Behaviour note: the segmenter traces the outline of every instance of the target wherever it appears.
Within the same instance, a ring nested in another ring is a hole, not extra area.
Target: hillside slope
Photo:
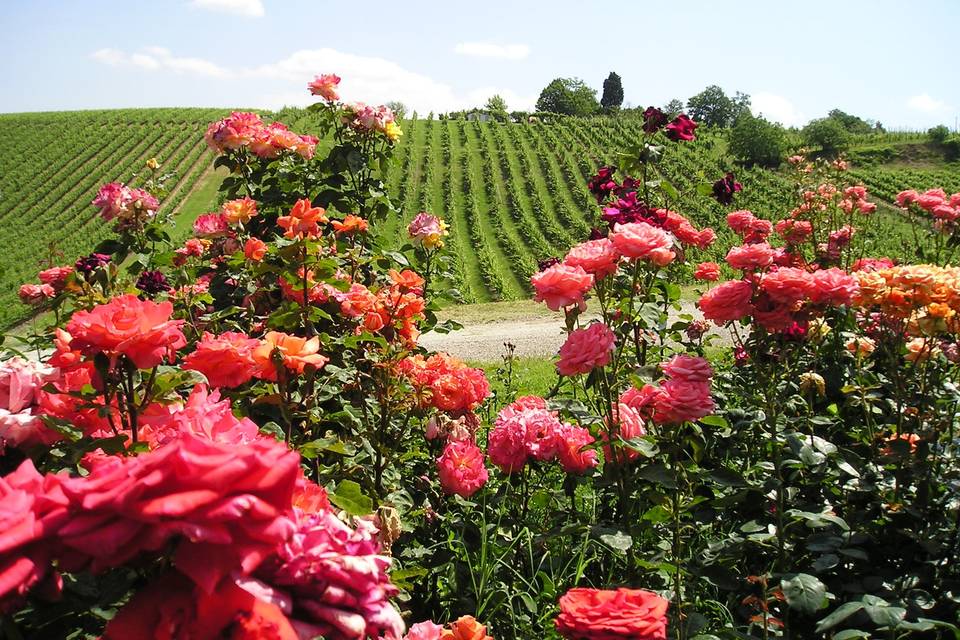
[[[386,177],[388,191],[400,212],[379,224],[375,232],[389,245],[403,242],[405,224],[417,211],[428,210],[442,216],[450,225],[449,247],[456,258],[455,283],[467,301],[481,302],[528,297],[530,276],[541,259],[563,255],[569,246],[586,238],[599,212],[585,184],[599,165],[613,163],[617,151],[642,136],[641,122],[624,118],[565,119],[556,123],[505,124],[493,122],[408,120]],[[221,174],[211,171],[212,156],[201,139],[207,124],[226,112],[208,109],[147,109],[0,115],[0,329],[28,317],[30,310],[17,301],[17,288],[47,265],[71,263],[110,232],[90,204],[99,185],[112,180],[133,181],[149,157],[156,157],[176,176],[163,207],[183,213],[176,233],[185,233],[194,216],[214,207]],[[706,133],[693,142],[670,146],[663,162],[671,182],[683,194],[683,213],[699,226],[713,226],[721,236],[718,247],[728,245],[724,218],[729,208],[697,192],[696,186],[714,181],[734,167],[722,136]],[[917,168],[880,165],[853,171],[877,196],[889,200],[902,188],[938,186],[960,191],[960,167],[946,165]],[[790,208],[792,185],[780,173],[759,169],[737,169],[737,178],[745,187],[734,204],[768,219],[778,220]],[[889,206],[874,217],[872,254],[905,258],[909,225]],[[297,131],[311,132],[311,116],[303,109],[287,109],[272,115]],[[722,259],[719,247],[702,255],[703,259]]]

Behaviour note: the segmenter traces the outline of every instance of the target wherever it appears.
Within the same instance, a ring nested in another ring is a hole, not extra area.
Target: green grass
[[[470,366],[483,369],[489,381],[496,400],[495,405],[501,406],[510,402],[517,397],[527,395],[545,396],[558,381],[555,365],[549,358],[529,358],[516,358],[512,365],[512,378],[509,370],[503,361],[485,362],[468,362]]]

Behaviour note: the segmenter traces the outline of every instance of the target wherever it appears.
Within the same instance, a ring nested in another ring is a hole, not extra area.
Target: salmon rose
[[[594,276],[586,272],[582,267],[563,264],[556,264],[532,276],[531,281],[536,292],[534,300],[538,302],[544,302],[552,311],[558,311],[562,308],[575,304],[585,309],[584,294],[594,285]]]
[[[560,613],[555,622],[558,633],[569,640],[666,640],[666,631],[668,601],[652,592],[622,588],[614,590],[602,590],[587,588],[573,588],[559,599]]]
[[[65,329],[72,336],[71,347],[89,357],[102,352],[115,360],[119,355],[126,355],[138,368],[145,369],[154,367],[172,358],[176,350],[186,345],[186,339],[181,329],[183,320],[170,320],[174,306],[169,302],[159,303],[141,300],[133,295],[124,295],[113,299],[108,304],[99,305],[88,311],[83,310],[75,313]]]

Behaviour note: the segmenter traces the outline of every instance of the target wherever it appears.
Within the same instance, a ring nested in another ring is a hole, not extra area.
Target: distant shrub
[[[775,167],[779,165],[783,157],[785,148],[785,133],[783,128],[760,117],[754,117],[748,114],[744,114],[739,117],[729,134],[729,148],[731,153],[741,162],[749,166],[756,165],[767,167]]]
[[[849,133],[840,122],[833,118],[814,119],[803,128],[802,135],[806,143],[810,145],[820,147],[825,155],[835,155],[847,149],[850,143]]]
[[[949,129],[943,125],[939,125],[929,129],[927,132],[928,137],[930,141],[936,144],[943,144],[950,135]]]

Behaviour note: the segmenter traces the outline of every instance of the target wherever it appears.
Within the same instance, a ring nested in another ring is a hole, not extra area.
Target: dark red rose
[[[560,263],[559,259],[555,257],[551,257],[546,259],[545,259],[538,262],[538,271],[543,271],[555,265]]]
[[[610,166],[604,166],[599,169],[596,175],[591,178],[588,182],[588,188],[592,194],[596,197],[598,203],[603,202],[615,188],[619,188],[613,177],[616,167]]]
[[[665,131],[666,136],[671,140],[676,142],[683,141],[691,141],[695,139],[694,132],[698,125],[685,114],[680,114],[666,126]]]
[[[654,134],[667,123],[667,115],[659,109],[653,106],[649,106],[643,113],[644,123],[643,128],[645,133],[650,134]]]
[[[732,204],[735,193],[742,191],[742,185],[735,181],[733,172],[727,172],[725,177],[717,181],[713,185],[713,197],[720,203],[726,205]]]

